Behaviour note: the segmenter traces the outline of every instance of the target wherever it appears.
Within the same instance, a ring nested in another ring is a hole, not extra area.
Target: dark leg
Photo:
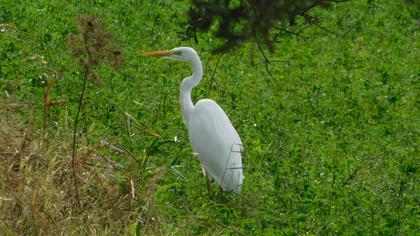
[[[207,174],[205,175],[207,187],[209,195],[211,195],[212,192],[211,187],[211,183],[209,178]]]
[[[224,191],[222,187],[220,185],[219,188],[220,194],[223,194]]]

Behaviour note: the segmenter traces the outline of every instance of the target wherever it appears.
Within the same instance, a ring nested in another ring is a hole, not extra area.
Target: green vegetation
[[[268,64],[255,44],[248,44],[222,56],[215,72],[218,56],[210,53],[219,43],[208,34],[198,34],[198,43],[182,40],[180,33],[185,31],[189,1],[162,0],[158,1],[0,1],[0,235],[36,234],[47,235],[113,235],[117,234],[142,235],[240,234],[247,235],[377,235],[414,235],[419,226],[419,145],[420,141],[419,100],[419,14],[417,8],[406,5],[403,0],[355,0],[339,4],[327,11],[319,9],[313,13],[322,19],[322,28],[346,36],[341,37],[314,26],[303,31],[300,36],[284,35],[273,54],[266,53],[270,60]],[[194,101],[208,96],[217,101],[229,116],[241,137],[245,147],[245,180],[242,196],[217,192],[209,198],[199,164],[192,154],[187,131],[182,122],[178,100],[180,81],[192,71],[183,63],[141,57],[144,51],[167,49],[182,45],[194,47],[200,54],[204,67],[205,78],[193,92]],[[95,77],[89,78],[79,120],[77,157],[75,163],[78,180],[81,209],[77,206],[72,178],[72,140],[74,120],[83,83],[83,67],[72,57],[67,45],[69,33],[77,34],[77,15],[95,13],[101,17],[122,47],[124,62],[118,70],[107,65],[94,68]]]

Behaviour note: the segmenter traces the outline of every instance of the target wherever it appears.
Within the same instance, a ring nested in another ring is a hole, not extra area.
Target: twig
[[[101,140],[101,144],[105,146],[106,146],[113,151],[120,153],[124,153],[126,154],[134,160],[137,164],[141,165],[141,163],[136,157],[136,156],[125,148],[123,147],[117,147],[113,145],[105,140]]]
[[[136,199],[135,195],[135,191],[133,179],[131,178],[130,177],[131,192],[131,197],[134,199]]]
[[[275,79],[270,70],[269,69],[269,64],[271,63],[270,61],[265,54],[258,39],[256,35],[255,34],[255,39],[257,43],[259,51],[260,51],[264,59],[264,64],[267,72],[270,77],[275,80]]]
[[[224,54],[221,53],[217,60],[216,64],[211,77],[208,91],[208,95],[210,95],[213,85],[213,83],[215,76],[219,63],[219,62],[221,58]]]
[[[316,26],[322,30],[335,36],[342,38],[344,38],[344,35],[342,35],[336,32],[334,32],[320,25],[316,22],[315,21],[311,23]]]
[[[305,38],[300,34],[302,30],[300,30],[296,32],[280,27],[273,27],[276,29],[282,31],[291,35],[297,36],[296,37],[298,40],[301,39],[304,41],[306,41],[306,38]],[[275,43],[281,43],[279,42],[281,41],[277,40],[277,37],[281,34],[279,33],[278,33],[274,36],[273,41]]]

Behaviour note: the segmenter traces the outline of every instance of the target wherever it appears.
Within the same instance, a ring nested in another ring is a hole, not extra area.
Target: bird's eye
[[[174,51],[173,54],[176,55],[181,56],[182,55],[182,51]]]

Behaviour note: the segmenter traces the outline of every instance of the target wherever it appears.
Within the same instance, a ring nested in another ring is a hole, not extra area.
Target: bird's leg
[[[208,174],[204,167],[202,167],[203,175],[204,175],[206,179],[206,183],[209,195],[211,195],[211,184],[210,180],[208,176]]]
[[[205,175],[207,187],[209,195],[211,195],[212,192],[210,179],[209,179],[208,175]]]

